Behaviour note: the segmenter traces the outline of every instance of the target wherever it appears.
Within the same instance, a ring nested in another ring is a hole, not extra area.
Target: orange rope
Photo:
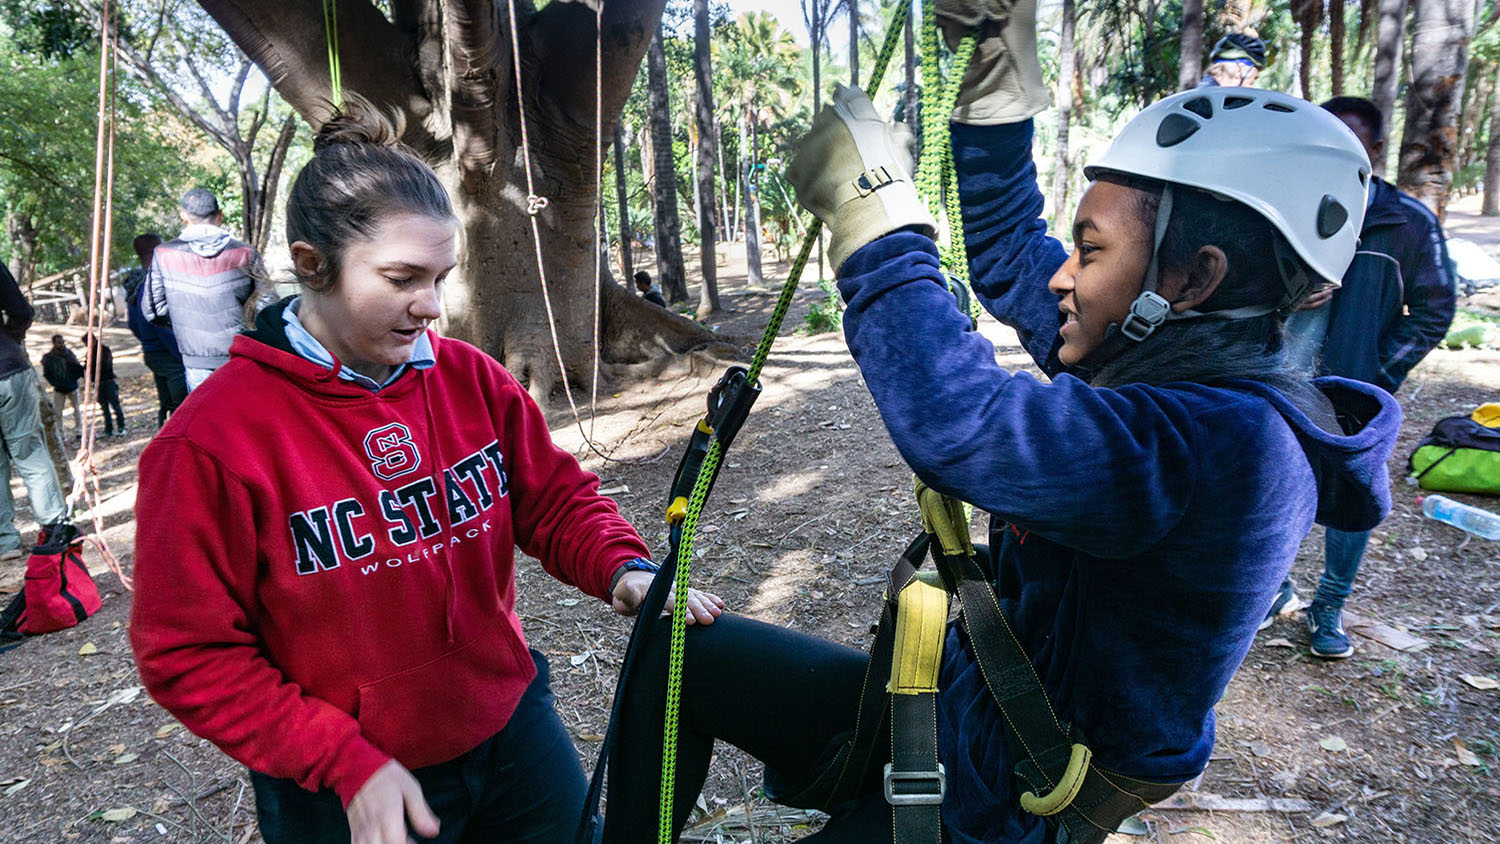
[[[100,513],[101,493],[99,473],[93,459],[95,441],[93,419],[98,397],[99,349],[103,344],[103,301],[109,292],[108,279],[112,241],[115,124],[114,120],[115,90],[118,68],[118,43],[112,31],[111,0],[104,0],[101,12],[101,42],[99,114],[96,138],[96,173],[90,246],[89,293],[86,305],[86,333],[95,341],[86,348],[88,359],[83,387],[85,402],[80,448],[74,460],[77,469],[72,490],[67,502],[69,509],[80,500],[87,503],[95,532],[92,539],[105,563],[127,590],[132,588],[131,581],[104,539],[104,526]]]

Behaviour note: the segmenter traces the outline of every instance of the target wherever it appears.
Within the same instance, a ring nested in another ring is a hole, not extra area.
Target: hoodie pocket
[[[480,637],[433,660],[360,686],[358,720],[364,737],[411,769],[454,759],[500,731],[508,721],[537,670],[529,658],[521,660],[516,655],[525,651],[501,636]]]

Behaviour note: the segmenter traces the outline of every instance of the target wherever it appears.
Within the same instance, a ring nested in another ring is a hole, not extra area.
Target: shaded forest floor
[[[1476,689],[1462,677],[1500,677],[1500,556],[1497,547],[1422,518],[1403,479],[1405,457],[1436,420],[1500,396],[1500,350],[1435,351],[1398,394],[1408,416],[1391,467],[1396,508],[1372,541],[1350,609],[1422,641],[1402,651],[1357,634],[1354,658],[1329,664],[1309,657],[1302,615],[1279,620],[1259,638],[1220,705],[1218,743],[1207,772],[1180,800],[1214,810],[1155,810],[1144,815],[1135,836],[1117,835],[1110,842],[1378,840],[1412,842],[1495,841],[1500,832],[1500,690]],[[723,594],[733,610],[864,648],[880,595],[879,578],[917,528],[908,474],[887,436],[839,334],[792,333],[821,292],[805,283],[764,375],[766,389],[729,458],[702,523],[694,580]],[[256,842],[253,801],[243,769],[182,728],[140,692],[125,634],[130,598],[90,550],[89,560],[106,599],[104,610],[75,629],[30,641],[0,659],[0,842]],[[603,392],[591,430],[610,462],[588,453],[566,408],[552,419],[557,441],[579,454],[655,548],[664,549],[665,489],[714,376],[650,382]],[[523,561],[519,570],[519,610],[532,644],[550,658],[559,711],[591,767],[629,624]],[[131,434],[100,443],[105,537],[129,564],[137,457],[154,431],[155,395],[133,342],[123,331],[111,332]],[[761,842],[795,839],[817,818],[774,807],[757,794],[758,766],[728,747],[717,758],[693,840],[748,841],[742,806],[748,802]],[[727,313],[715,322],[723,339],[750,347],[775,301],[773,287],[748,288],[733,258],[720,271]],[[1301,592],[1310,593],[1322,566],[1321,531],[1306,540],[1293,573]],[[987,320],[982,326],[1005,366],[1030,368],[1011,331]],[[0,563],[0,593],[20,588],[22,566]],[[1466,306],[1500,314],[1500,293]],[[44,345],[51,328],[38,325],[30,336]],[[30,517],[18,482],[19,523]]]

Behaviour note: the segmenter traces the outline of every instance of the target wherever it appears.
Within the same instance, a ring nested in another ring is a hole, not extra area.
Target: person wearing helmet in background
[[[1338,119],[1304,101],[1272,91],[1208,88],[1176,94],[1143,110],[1084,172],[1091,180],[1071,227],[1071,251],[1047,233],[1033,156],[1033,116],[1048,104],[1036,56],[1034,1],[939,0],[936,12],[949,30],[982,30],[950,126],[973,294],[992,315],[1010,326],[1051,382],[1005,370],[944,285],[930,212],[913,186],[908,132],[881,119],[863,93],[841,88],[803,141],[788,174],[800,201],[828,226],[850,350],[899,452],[925,485],[990,513],[990,590],[1011,624],[1055,714],[1093,750],[1090,771],[1107,780],[1161,786],[1101,826],[1090,803],[1044,817],[1023,809],[1018,769],[1031,753],[1009,730],[963,628],[948,629],[935,698],[943,832],[951,842],[1100,842],[1119,820],[1202,772],[1214,746],[1214,707],[1249,649],[1259,624],[1313,521],[1352,531],[1374,526],[1391,507],[1387,467],[1402,415],[1389,393],[1339,377],[1311,381],[1288,366],[1282,347],[1284,317],[1317,284],[1337,282],[1354,255],[1371,169],[1365,152]],[[680,830],[698,793],[717,737],[764,760],[772,798],[820,767],[855,726],[867,655],[802,633],[728,615],[686,635],[674,821]],[[639,685],[622,702],[619,746],[612,759],[605,844],[654,839],[664,692]],[[859,800],[835,806],[816,842],[890,841],[892,820],[877,755]],[[1060,784],[1067,749],[1045,775]]]
[[[1266,65],[1266,47],[1260,39],[1243,33],[1232,33],[1219,40],[1211,52],[1209,67],[1197,87],[1253,87],[1260,72]]]

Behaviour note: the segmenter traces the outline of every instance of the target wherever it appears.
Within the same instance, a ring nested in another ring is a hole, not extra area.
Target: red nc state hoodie
[[[498,363],[465,343],[432,337],[435,366],[407,374],[375,394],[290,351],[278,306],[263,312],[256,333],[234,339],[230,362],[191,395],[141,456],[131,638],[143,683],[152,696],[186,726],[253,770],[294,780],[309,790],[332,788],[347,804],[365,781],[391,757],[410,769],[454,759],[501,730],[535,672],[515,609],[514,548],[518,545],[559,579],[606,600],[609,578],[622,562],[649,553],[634,530],[597,488],[597,478],[552,443],[543,416],[523,388]]]

